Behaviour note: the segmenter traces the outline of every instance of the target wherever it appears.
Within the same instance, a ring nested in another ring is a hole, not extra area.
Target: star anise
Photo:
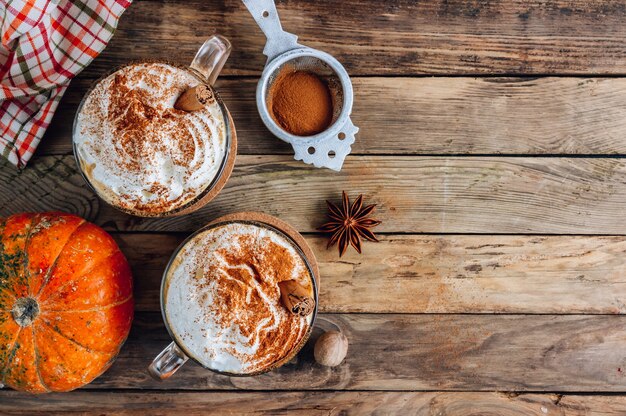
[[[359,195],[355,201],[351,205],[348,197],[344,190],[342,193],[342,204],[341,208],[327,200],[326,202],[329,210],[328,216],[330,221],[321,226],[318,230],[331,234],[327,248],[338,242],[339,253],[340,257],[344,254],[350,244],[358,253],[361,253],[361,238],[371,241],[379,241],[370,229],[380,224],[382,222],[368,217],[373,211],[376,205],[373,204],[363,207],[363,195]]]

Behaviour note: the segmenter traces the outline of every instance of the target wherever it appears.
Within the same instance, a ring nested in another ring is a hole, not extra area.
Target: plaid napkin
[[[0,0],[0,154],[19,168],[23,168],[34,152],[50,122],[56,108],[71,79],[83,69],[103,50],[115,31],[119,17],[133,0]]]

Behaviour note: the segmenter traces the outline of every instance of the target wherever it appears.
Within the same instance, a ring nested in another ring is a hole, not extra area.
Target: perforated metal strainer
[[[319,167],[324,167],[339,171],[354,142],[358,129],[351,121],[350,117],[353,101],[353,93],[351,81],[344,67],[332,56],[324,52],[298,44],[296,35],[286,32],[282,28],[273,0],[242,0],[265,35],[267,40],[263,53],[268,59],[257,88],[256,96],[257,106],[262,120],[269,130],[280,139],[291,144],[295,152],[295,159]],[[324,131],[312,136],[298,136],[291,134],[280,127],[271,116],[267,104],[267,94],[276,77],[285,69],[298,70],[314,73],[327,83],[330,89],[333,105],[333,116],[331,125]]]

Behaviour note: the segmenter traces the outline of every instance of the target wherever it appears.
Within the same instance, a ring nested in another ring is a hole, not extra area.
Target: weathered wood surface
[[[302,44],[324,50],[336,56],[352,75],[371,74],[491,74],[495,73],[548,74],[624,74],[626,70],[626,8],[622,1],[559,0],[547,2],[537,0],[492,2],[488,1],[442,0],[416,2],[400,0],[373,2],[365,0],[325,1],[279,1],[278,10],[285,30],[295,32]],[[104,53],[87,69],[97,73],[133,59],[157,58],[178,59],[189,63],[203,41],[216,30],[231,39],[235,50],[224,71],[229,74],[259,74],[265,61],[262,51],[265,41],[264,36],[240,1],[175,0],[166,2],[138,1],[123,16],[115,36]]]
[[[507,416],[618,416],[626,413],[626,396],[606,396],[584,395],[487,393],[479,392],[448,392],[442,393],[420,392],[285,392],[262,393],[254,392],[173,392],[168,394],[151,392],[130,393],[124,392],[93,392],[83,391],[39,397],[35,400],[30,396],[10,391],[0,391],[0,411],[4,415],[63,415],[70,414],[132,415],[148,411],[150,415],[184,415],[189,416],[234,414],[238,415],[285,414],[302,416],[315,415],[337,416],[342,415],[367,415],[464,416],[471,414]]]
[[[571,315],[485,315],[339,314],[320,314],[312,338],[294,361],[273,372],[254,377],[227,377],[210,372],[190,362],[167,382],[152,381],[145,368],[170,341],[159,313],[137,313],[130,337],[113,366],[102,376],[85,388],[92,389],[134,389],[233,390],[407,390],[532,391],[565,392],[569,391],[604,392],[626,392],[626,357],[623,346],[626,341],[626,316],[603,315],[597,316]],[[329,368],[313,363],[312,344],[321,331],[338,328],[351,340],[347,358],[339,367]]]
[[[325,199],[337,200],[345,188],[354,196],[364,193],[368,200],[379,205],[376,215],[384,223],[375,229],[379,232],[430,233],[503,233],[626,234],[626,221],[621,220],[626,202],[626,158],[608,158],[401,157],[385,156],[376,157],[350,156],[340,173],[309,167],[286,156],[267,156],[239,156],[233,173],[225,188],[215,200],[194,214],[168,219],[140,219],[123,214],[107,206],[95,196],[75,169],[74,159],[70,156],[50,156],[37,159],[20,175],[10,165],[0,169],[0,216],[19,212],[57,209],[75,213],[113,230],[128,231],[193,231],[219,215],[235,211],[262,211],[279,217],[295,226],[301,232],[313,232],[325,219]]]
[[[319,236],[305,236],[317,257],[321,271],[320,310],[324,312],[414,313],[539,313],[626,314],[626,237],[516,236],[397,236],[382,236],[379,244],[366,243],[362,256],[351,250],[340,259],[335,247],[326,251],[327,239]],[[116,234],[115,238],[132,265],[135,281],[136,309],[143,311],[159,311],[159,293],[162,274],[171,255],[187,234],[140,234]]]
[[[82,215],[112,231],[133,264],[139,312],[130,338],[112,369],[83,391],[40,398],[0,390],[0,414],[101,413],[201,414],[230,412],[308,414],[373,414],[626,415],[626,396],[570,396],[567,392],[626,392],[626,329],[624,237],[592,234],[625,234],[626,178],[626,129],[626,82],[602,75],[626,75],[626,5],[620,0],[490,1],[278,1],[284,28],[299,34],[301,43],[333,53],[351,73],[355,88],[354,122],[361,128],[353,153],[378,156],[351,156],[340,174],[310,168],[291,159],[289,147],[270,136],[260,122],[253,101],[256,80],[264,64],[264,38],[239,0],[138,1],[126,12],[108,49],[72,84],[35,160],[19,176],[11,167],[0,167],[0,216],[18,212],[59,209]],[[170,342],[157,309],[159,279],[166,260],[184,236],[220,214],[246,209],[265,211],[285,219],[304,232],[313,232],[324,220],[324,199],[337,199],[342,189],[364,194],[379,205],[381,244],[366,244],[364,256],[350,254],[339,260],[334,249],[326,252],[321,235],[307,235],[322,264],[321,313],[313,338],[294,362],[270,374],[252,378],[230,378],[216,375],[190,363],[165,384],[150,380],[145,370],[152,358]],[[104,205],[84,184],[70,155],[71,124],[77,104],[93,79],[130,60],[162,58],[189,62],[202,42],[215,30],[231,38],[235,48],[218,86],[238,125],[241,155],[227,189],[213,203],[194,215],[169,220],[143,220],[126,216]],[[351,340],[347,361],[334,370],[313,364],[312,343],[322,330],[339,327]],[[610,155],[604,158],[467,157],[426,157],[427,155]],[[509,395],[487,392],[496,390],[567,393]],[[414,235],[410,233],[475,233],[484,235]],[[591,234],[587,236],[509,235],[514,234]],[[471,79],[470,75],[525,76]],[[528,75],[556,75],[560,77],[533,79]],[[432,74],[446,78],[413,77]]]
[[[355,100],[352,120],[360,129],[353,150],[354,154],[621,154],[626,154],[626,140],[622,139],[626,131],[626,79],[611,78],[388,78],[353,78]],[[271,135],[260,120],[255,103],[256,78],[220,80],[218,87],[233,116],[239,133],[238,154],[293,154],[291,147]],[[73,82],[39,150],[38,155],[71,153],[71,131],[73,119],[79,102],[93,80],[81,78]]]

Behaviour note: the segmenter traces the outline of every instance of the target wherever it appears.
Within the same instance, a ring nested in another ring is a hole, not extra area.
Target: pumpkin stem
[[[13,317],[19,326],[23,327],[30,326],[39,313],[40,312],[38,303],[34,298],[30,297],[23,297],[18,299],[17,299],[11,311]]]

